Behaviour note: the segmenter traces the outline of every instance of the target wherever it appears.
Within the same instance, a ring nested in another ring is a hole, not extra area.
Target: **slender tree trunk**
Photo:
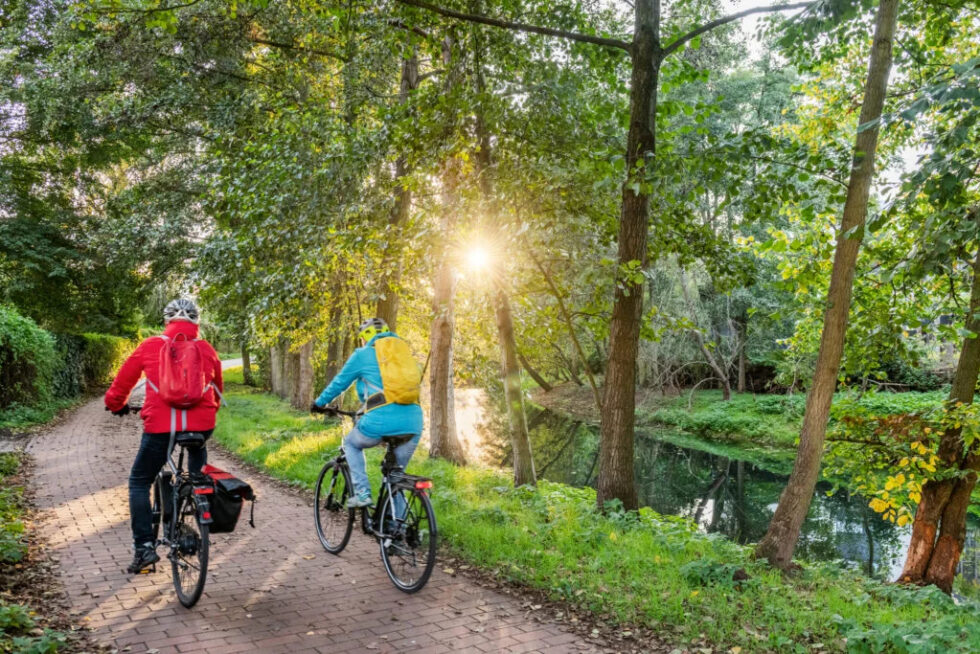
[[[284,365],[285,363],[284,359],[285,351],[284,344],[280,341],[270,348],[270,368],[271,374],[270,379],[272,392],[282,398],[285,385],[284,375],[285,369]]]
[[[694,337],[702,354],[718,380],[722,387],[724,401],[729,401],[731,398],[731,387],[728,377],[728,373],[717,360],[712,351],[708,348],[703,335],[700,330],[693,327],[690,331]],[[682,293],[689,312],[691,321],[696,323],[697,317],[695,307],[691,299],[686,280],[682,269],[681,271],[680,278]]]
[[[980,458],[975,449],[963,460],[963,441],[960,429],[952,428],[942,433],[938,454],[942,466],[948,468],[957,466],[970,472],[961,479],[929,480],[923,486],[922,495],[915,517],[906,562],[898,581],[907,583],[934,584],[950,593],[957,563],[961,554],[965,535],[966,510],[977,479],[976,472],[980,466]],[[980,337],[964,338],[949,398],[952,403],[972,404],[980,371]],[[980,333],[980,249],[973,264],[971,299],[965,325],[969,332]]]
[[[530,256],[541,273],[555,298],[561,315],[590,384],[593,394],[593,398],[598,412],[602,411],[601,399],[598,387],[587,358],[576,334],[574,324],[568,311],[562,295],[554,281],[553,277],[538,258],[528,249]]]
[[[511,309],[507,293],[503,267],[499,265],[496,271],[494,298],[496,321],[501,351],[501,371],[513,456],[514,480],[515,486],[536,484],[536,480],[520,379],[520,369]],[[498,219],[492,176],[492,145],[482,106],[477,106],[475,128],[479,149],[475,154],[483,203],[487,213],[492,219]],[[474,54],[476,73],[475,77],[476,91],[481,97],[485,91],[482,66],[482,45],[477,37]]]
[[[635,370],[642,313],[643,288],[633,279],[619,279],[615,287],[613,309],[610,323],[609,356],[603,390],[597,503],[601,509],[607,501],[618,499],[626,509],[637,509],[638,503],[634,474]],[[632,61],[630,116],[626,155],[627,180],[623,184],[621,213],[618,236],[618,264],[620,269],[632,267],[642,269],[645,261],[649,213],[649,199],[644,189],[634,190],[634,183],[645,183],[645,168],[636,168],[639,161],[649,162],[655,154],[655,120],[660,67],[662,52],[659,38],[660,0],[636,0],[634,40],[631,53]]]
[[[411,191],[404,185],[406,177],[412,173],[406,157],[403,153],[397,158],[395,166],[395,201],[390,214],[386,247],[382,262],[382,276],[375,316],[385,320],[393,332],[396,328],[399,305],[398,288],[400,283],[403,264],[402,259],[402,232],[410,214],[412,199]],[[407,104],[412,92],[418,88],[420,80],[418,55],[414,52],[412,56],[403,60],[401,70],[399,101],[401,105]]]
[[[813,382],[808,394],[799,448],[791,476],[783,492],[767,532],[757,546],[755,554],[782,569],[790,568],[801,526],[808,512],[819,473],[827,424],[843,351],[857,255],[863,236],[869,194],[874,174],[875,156],[879,131],[877,123],[881,116],[892,58],[892,48],[897,16],[898,0],[880,0],[849,184],[832,270],[823,328]]]
[[[300,354],[298,350],[293,351],[291,342],[285,348],[283,381],[284,381],[281,397],[292,405],[295,406],[297,400],[300,371]]]
[[[540,387],[546,392],[550,392],[553,388],[533,367],[523,354],[518,350],[517,355],[520,362],[523,367]]]
[[[465,454],[457,436],[455,416],[453,354],[455,278],[450,264],[447,243],[451,241],[456,229],[459,198],[457,190],[461,166],[457,158],[451,157],[445,164],[442,177],[443,187],[442,208],[443,212],[441,224],[443,248],[434,284],[433,319],[430,337],[430,456],[448,460],[459,465],[465,464]],[[443,64],[449,69],[445,88],[448,94],[459,82],[458,62],[452,57],[453,40],[447,36],[442,43]],[[447,125],[446,136],[451,139],[456,128],[455,117]]]
[[[503,287],[498,287],[495,294],[495,311],[501,349],[501,369],[513,456],[514,482],[515,486],[536,485],[536,478],[524,407],[523,393],[520,380],[520,372],[509,299]]]
[[[243,381],[246,386],[254,386],[255,382],[252,374],[251,363],[249,348],[249,341],[247,338],[243,338],[241,344],[241,356],[243,363]]]
[[[747,320],[738,320],[736,324],[738,336],[738,366],[737,389],[738,393],[743,393],[747,391],[746,373]]]

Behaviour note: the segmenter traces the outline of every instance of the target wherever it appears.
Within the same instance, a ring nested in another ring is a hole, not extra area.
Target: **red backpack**
[[[188,409],[199,403],[210,384],[206,379],[203,367],[203,359],[198,344],[198,339],[188,339],[180,333],[176,338],[161,337],[165,342],[159,353],[159,386],[157,390],[162,400],[171,407],[177,409]]]

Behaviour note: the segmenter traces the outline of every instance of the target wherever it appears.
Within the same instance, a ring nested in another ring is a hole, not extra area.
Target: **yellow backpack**
[[[384,337],[374,341],[374,346],[380,371],[386,403],[404,404],[408,405],[418,403],[420,394],[421,372],[413,356],[409,346],[405,341],[397,337]]]

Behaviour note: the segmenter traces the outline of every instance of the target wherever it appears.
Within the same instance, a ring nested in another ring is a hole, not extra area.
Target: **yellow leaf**
[[[901,514],[903,515],[899,516],[897,522],[898,526],[904,526],[910,522],[910,516],[906,514]]]
[[[899,463],[899,467],[903,467],[908,466],[909,462],[909,460],[906,456],[906,458],[901,459]]]
[[[617,536],[616,532],[610,532],[609,536],[610,540],[614,540],[613,541],[617,540]]]

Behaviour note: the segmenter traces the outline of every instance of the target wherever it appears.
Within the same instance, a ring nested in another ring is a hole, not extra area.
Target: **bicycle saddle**
[[[413,434],[403,434],[399,435],[386,435],[379,438],[384,442],[390,444],[394,446],[397,446],[409,441],[416,436]]]
[[[199,448],[204,446],[207,439],[204,433],[198,432],[181,432],[176,435],[176,444],[182,447],[189,448]]]

